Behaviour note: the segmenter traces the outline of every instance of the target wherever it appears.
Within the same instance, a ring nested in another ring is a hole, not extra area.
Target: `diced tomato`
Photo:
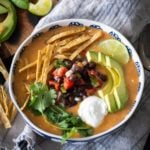
[[[63,77],[68,70],[66,67],[61,67],[59,68],[54,70],[52,74],[53,74],[53,76]]]
[[[67,90],[72,88],[74,84],[74,82],[68,78],[64,78],[64,88]]]
[[[95,94],[96,90],[96,88],[92,88],[90,89],[86,89],[87,95],[91,95]]]
[[[49,85],[54,87],[56,90],[57,91],[59,91],[60,87],[59,83],[56,82],[52,80],[49,80]]]
[[[55,69],[52,73],[53,76],[57,76],[57,69]]]
[[[60,67],[57,72],[57,73],[59,77],[63,77],[68,70],[66,67]]]

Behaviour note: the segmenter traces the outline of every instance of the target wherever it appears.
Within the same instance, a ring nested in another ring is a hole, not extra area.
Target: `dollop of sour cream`
[[[99,126],[102,122],[104,118],[107,114],[108,113],[107,109],[107,105],[105,104],[104,100],[96,96],[90,96],[86,98],[80,103],[80,105],[78,110],[78,114],[83,121],[87,124],[95,128]]]

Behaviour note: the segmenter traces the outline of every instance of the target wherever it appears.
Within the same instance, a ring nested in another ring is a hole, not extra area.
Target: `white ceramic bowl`
[[[18,59],[19,59],[20,55],[23,51],[25,46],[26,46],[32,42],[32,38],[33,39],[39,36],[43,33],[47,31],[55,28],[59,28],[61,26],[73,26],[71,25],[80,26],[87,26],[95,28],[104,30],[105,31],[109,34],[113,36],[118,40],[125,44],[128,50],[128,51],[134,62],[138,73],[139,79],[138,88],[138,92],[135,101],[135,103],[133,104],[131,109],[123,120],[119,123],[110,129],[106,131],[89,137],[79,138],[74,138],[67,140],[74,143],[79,143],[88,142],[92,140],[94,140],[103,136],[109,134],[113,131],[120,127],[132,116],[140,101],[142,95],[144,84],[144,72],[142,64],[137,53],[129,41],[120,33],[114,29],[108,26],[98,22],[88,20],[80,19],[69,19],[65,20],[62,20],[50,23],[37,31],[37,32],[31,35],[21,44],[16,53],[13,59],[10,71],[9,82],[9,90],[11,98],[13,102],[17,108],[19,112],[22,116],[25,121],[32,129],[34,131],[38,134],[42,136],[56,141],[60,141],[62,137],[54,134],[52,134],[41,129],[31,122],[28,118],[20,109],[17,103],[16,98],[13,91],[13,84],[14,80],[13,79],[15,67]]]

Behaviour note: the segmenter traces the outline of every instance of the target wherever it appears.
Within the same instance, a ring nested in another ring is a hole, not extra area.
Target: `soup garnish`
[[[14,82],[14,91],[17,96],[19,105],[24,112],[36,125],[45,130],[55,134],[62,135],[64,141],[71,137],[77,137],[90,136],[107,130],[118,123],[124,118],[132,104],[136,95],[138,78],[135,66],[129,56],[127,50],[123,44],[112,38],[112,37],[103,31],[87,27],[61,27],[57,29],[51,30],[32,41],[30,45],[26,47],[16,68],[15,79],[18,83]],[[113,47],[113,50],[110,49],[110,54],[104,47],[101,52],[101,42],[109,43],[108,39],[122,46]],[[133,69],[133,74],[129,76],[135,80],[135,84],[129,83],[128,72],[129,67]],[[111,51],[115,51],[115,47],[118,51],[118,47],[122,51],[120,56],[115,57],[115,53],[111,56]],[[122,63],[117,60],[122,58],[125,52],[126,58]],[[21,90],[23,94],[18,93],[17,90]],[[132,92],[133,88],[136,91]]]

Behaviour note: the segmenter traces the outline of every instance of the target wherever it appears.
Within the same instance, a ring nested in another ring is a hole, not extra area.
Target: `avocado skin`
[[[108,111],[111,113],[118,111],[125,107],[126,104],[128,99],[128,94],[125,82],[123,70],[121,65],[116,61],[112,58],[103,54],[100,52],[96,52],[92,51],[92,55],[91,56],[91,51],[88,51],[86,56],[87,56],[88,61],[93,61],[106,67],[106,68],[111,76],[113,83],[112,87],[108,86],[108,84],[112,84],[111,81],[111,80],[101,89],[97,92],[99,96],[103,98],[105,100],[108,107]],[[98,59],[96,58],[98,57]],[[96,56],[97,54],[97,57]]]
[[[14,7],[10,1],[8,0],[0,0],[0,5],[2,5],[4,7],[8,10],[8,14],[4,21],[0,23],[0,27],[2,30],[0,34],[0,42],[7,41],[5,40],[9,39],[12,34],[13,33],[16,26],[17,20],[16,11]]]

